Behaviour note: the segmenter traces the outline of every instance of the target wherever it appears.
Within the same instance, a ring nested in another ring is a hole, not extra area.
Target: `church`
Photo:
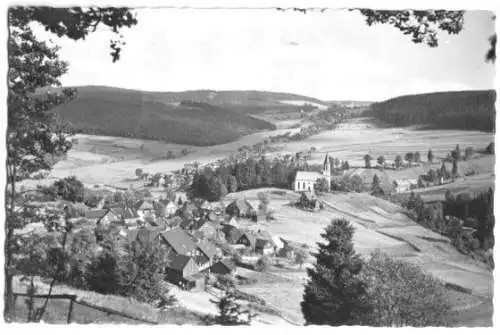
[[[297,171],[294,183],[294,190],[297,192],[314,192],[314,186],[318,180],[322,178],[326,179],[328,186],[328,191],[330,191],[331,179],[331,169],[330,160],[327,152],[324,160],[322,173],[309,171]]]

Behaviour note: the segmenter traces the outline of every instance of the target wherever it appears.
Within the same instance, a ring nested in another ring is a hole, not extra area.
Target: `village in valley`
[[[492,326],[493,309],[494,230],[495,90],[430,92],[404,95],[381,101],[323,100],[303,95],[252,90],[143,91],[107,86],[73,86],[59,90],[60,83],[44,76],[31,86],[14,81],[9,88],[9,115],[6,202],[6,319],[12,322],[231,325],[285,325],[454,326]],[[11,43],[22,49],[24,38],[36,39],[24,21],[25,16],[45,27],[47,31],[79,40],[80,34],[54,26],[33,8],[17,7],[11,11],[11,25],[27,34],[13,33]],[[24,73],[22,51],[9,55],[9,67]],[[136,25],[126,8],[114,29]],[[89,21],[96,26],[107,20],[92,21],[99,11],[92,9]],[[42,44],[47,57],[58,57],[56,52]],[[378,18],[375,12],[360,12],[364,16]],[[449,12],[450,18],[461,19],[460,13]],[[76,14],[69,10],[57,20]],[[61,64],[56,73],[68,71]],[[46,92],[47,100],[36,100]],[[24,106],[31,100],[36,108]],[[117,46],[111,43],[112,57]],[[286,47],[300,47],[289,42]]]

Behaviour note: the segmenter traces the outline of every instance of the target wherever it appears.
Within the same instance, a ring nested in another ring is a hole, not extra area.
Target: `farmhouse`
[[[227,259],[223,259],[216,263],[210,268],[210,272],[219,275],[230,275],[230,276],[235,274],[236,266],[231,261]]]
[[[122,207],[118,208],[112,208],[110,211],[115,214],[118,218],[118,221],[121,222],[125,223],[127,225],[135,224],[140,218],[140,217],[137,212],[127,207]]]
[[[403,179],[401,180],[396,180],[392,183],[394,184],[396,193],[402,193],[408,191],[410,191],[412,187],[416,187],[418,185],[418,181],[415,179]]]
[[[155,210],[155,212],[157,216],[167,217],[171,217],[174,216],[177,211],[178,207],[173,201],[165,200],[158,200],[160,201],[156,201],[153,203]]]
[[[322,178],[326,179],[328,191],[330,190],[331,178],[331,167],[330,160],[328,154],[326,154],[323,164],[323,172],[321,173],[309,171],[297,171],[295,178],[294,185],[294,190],[297,192],[314,192],[314,187],[318,180]]]
[[[261,254],[266,255],[270,255],[275,253],[276,246],[271,236],[268,232],[260,231],[257,234],[257,236],[255,244],[255,252]]]
[[[155,210],[154,206],[152,202],[147,200],[140,200],[135,204],[134,208],[141,217],[143,217],[147,215],[153,215],[155,214]]]
[[[199,273],[199,269],[196,263],[192,257],[184,255],[175,255],[170,263],[167,267],[166,272],[166,276],[168,280],[174,283],[178,283],[191,282],[191,277]]]
[[[105,209],[93,209],[95,210],[90,210],[85,213],[85,218],[94,223],[102,223],[107,224],[105,223],[110,223],[110,221],[106,221],[110,218],[109,217],[105,217],[109,210]]]
[[[252,215],[255,211],[253,207],[247,200],[243,199],[237,199],[230,203],[226,208],[226,213],[232,216],[241,217],[248,217]]]
[[[176,254],[190,256],[195,256],[195,251],[197,248],[197,246],[193,239],[181,228],[174,228],[161,234],[164,241]]]

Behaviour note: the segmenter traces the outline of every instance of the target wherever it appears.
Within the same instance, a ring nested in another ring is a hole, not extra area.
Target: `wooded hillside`
[[[425,125],[431,128],[440,129],[453,129],[491,131],[495,131],[495,102],[496,94],[494,90],[483,91],[470,91],[444,92],[414,95],[403,96],[395,98],[382,102],[372,104],[362,115],[374,117],[384,122],[397,126]]]
[[[63,119],[71,123],[75,132],[104,135],[160,140],[181,144],[198,145],[213,145],[233,141],[241,136],[252,132],[275,129],[274,125],[268,122],[260,120],[228,108],[202,102],[185,100],[177,102],[166,102],[170,99],[165,99],[165,93],[153,92],[145,92],[120,89],[96,87],[83,87],[78,89],[77,98],[65,105],[59,107],[56,111]]]

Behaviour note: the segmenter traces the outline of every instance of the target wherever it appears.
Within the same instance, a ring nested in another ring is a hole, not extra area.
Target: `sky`
[[[265,90],[301,94],[325,100],[357,100],[380,101],[400,95],[452,90],[488,89],[494,86],[494,65],[485,62],[484,56],[489,46],[488,37],[495,31],[491,12],[471,11],[465,14],[464,30],[458,35],[440,34],[439,46],[435,49],[423,44],[416,44],[394,27],[385,25],[367,26],[359,13],[342,10],[320,13],[307,13],[252,10],[138,9],[137,13],[138,25],[123,31],[125,44],[120,61],[111,63],[109,44],[112,34],[103,28],[83,41],[76,42],[39,32],[41,37],[48,38],[61,47],[60,58],[69,62],[69,71],[62,79],[62,84],[67,86],[84,85],[102,85],[151,91],[177,91],[203,89],[224,90]]]

